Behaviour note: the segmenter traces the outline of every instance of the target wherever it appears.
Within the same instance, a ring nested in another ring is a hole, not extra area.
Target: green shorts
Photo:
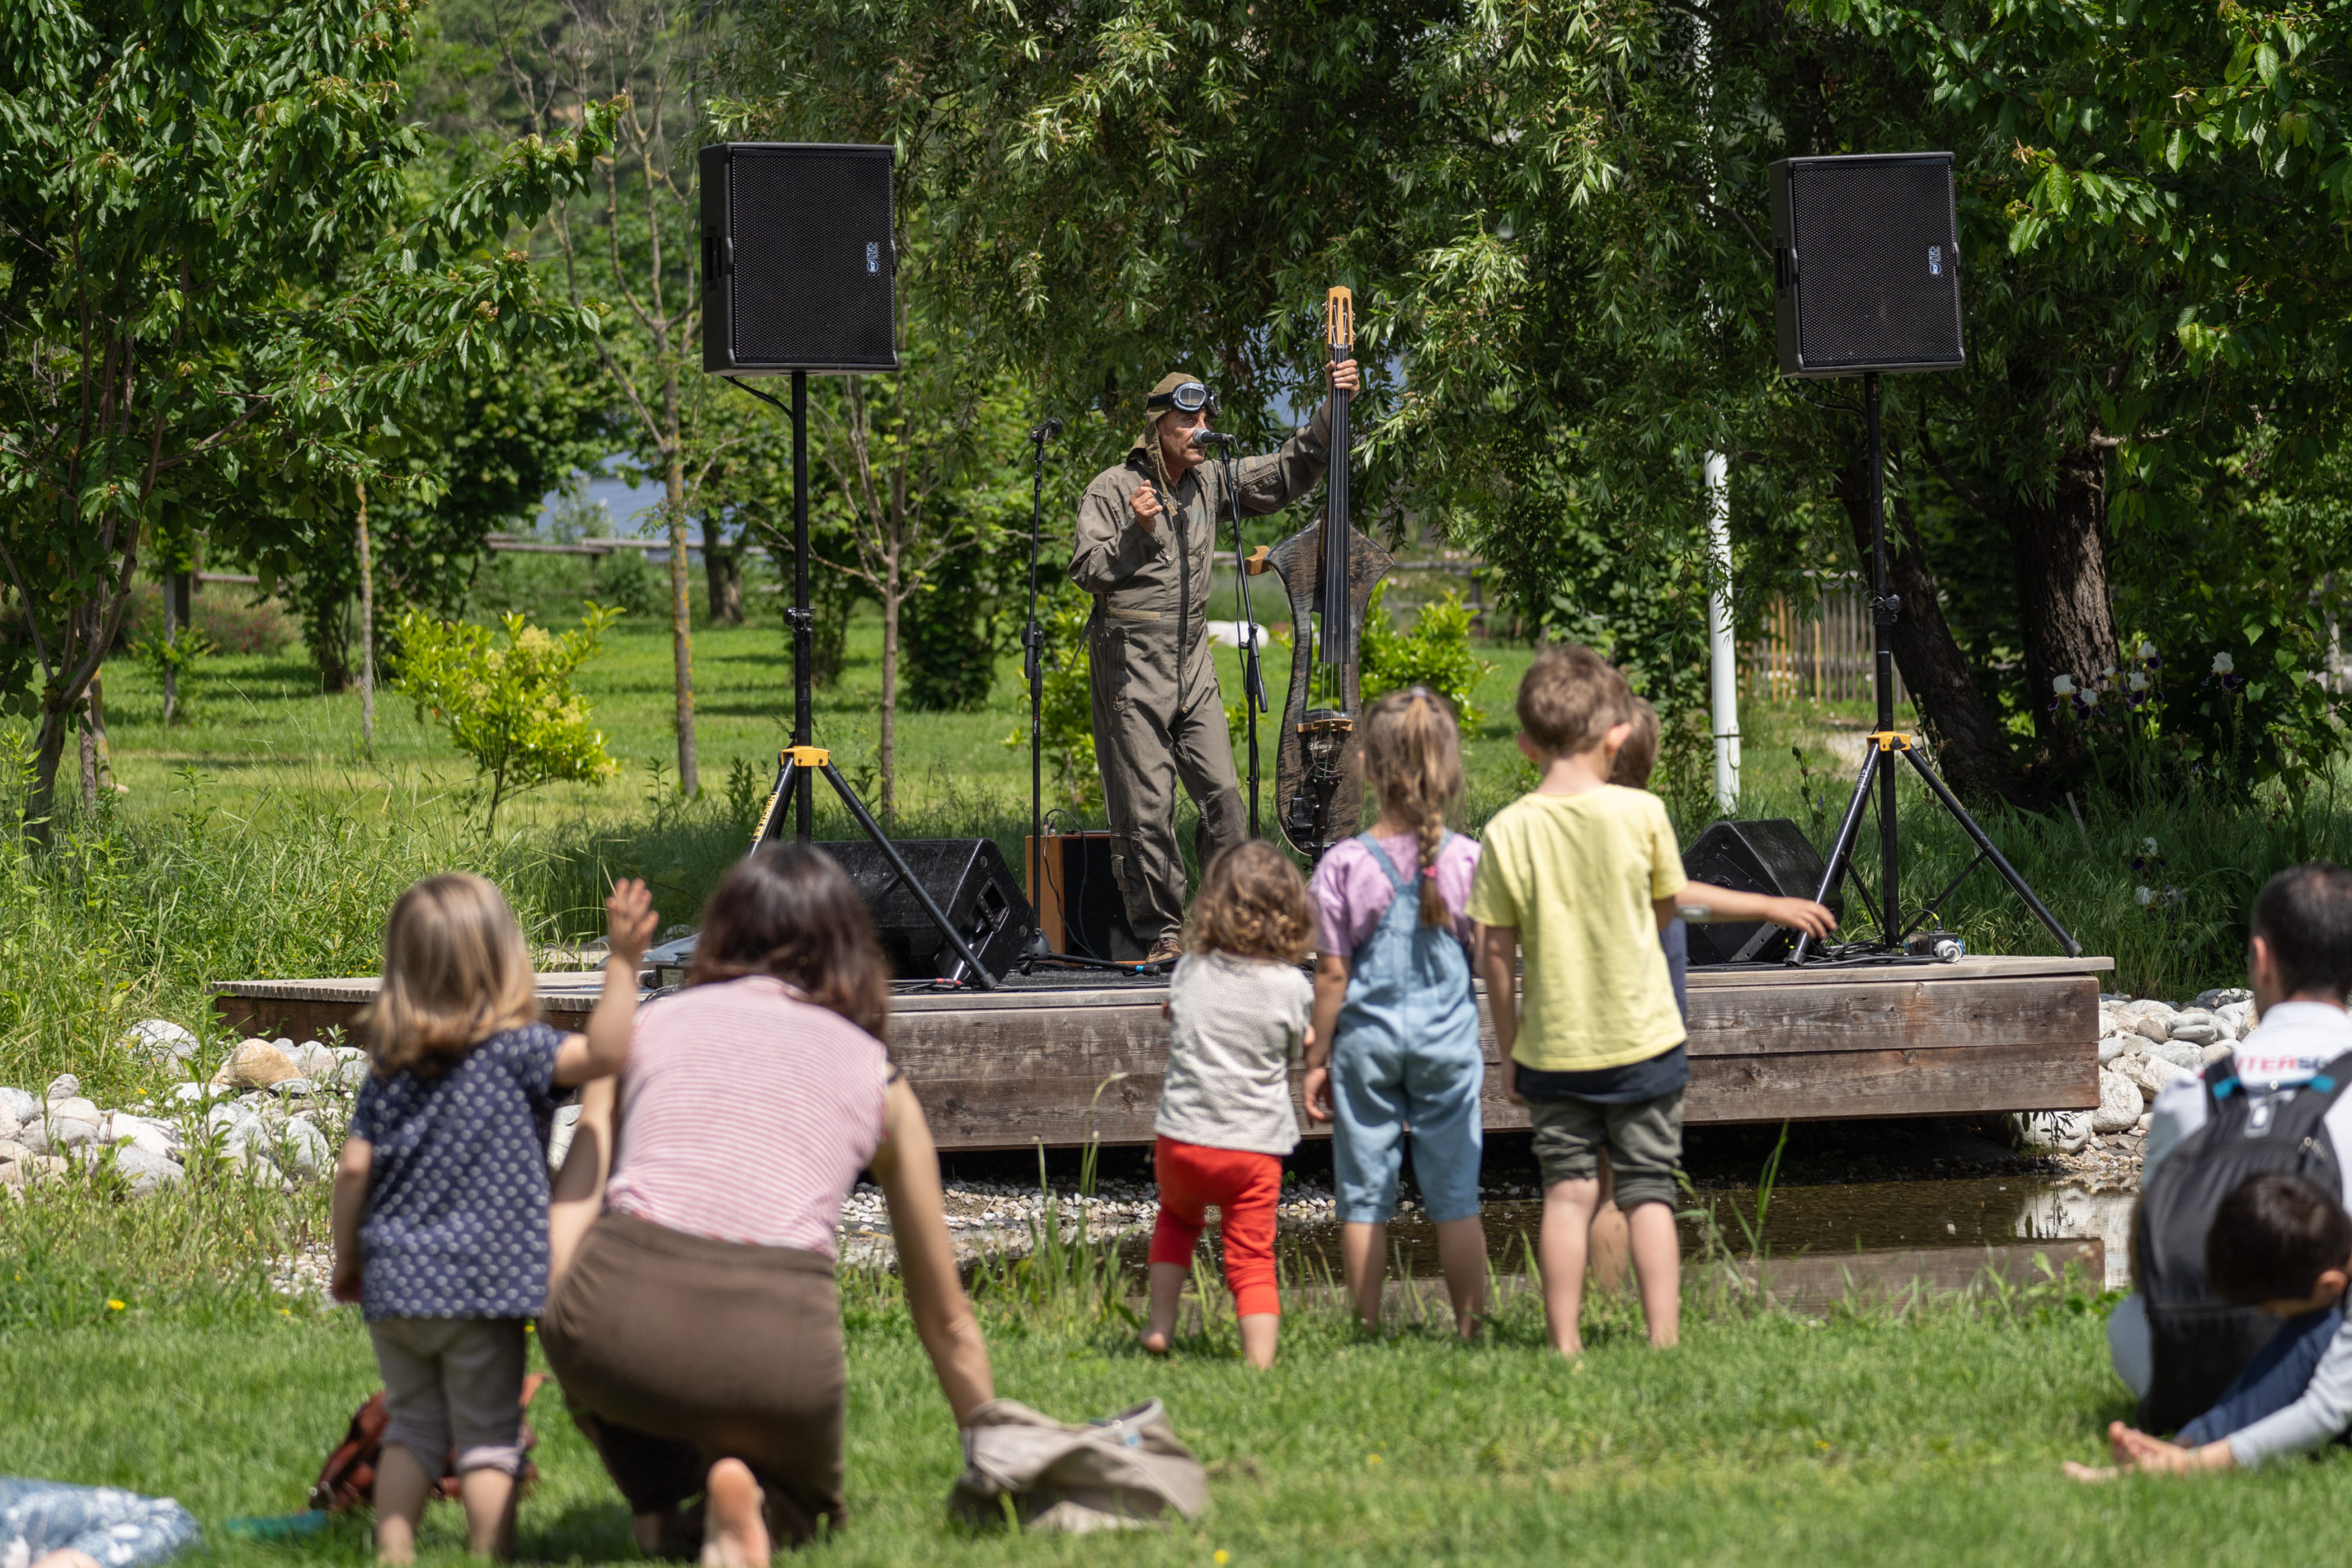
[[[1532,1145],[1546,1188],[1560,1182],[1598,1179],[1600,1150],[1608,1149],[1617,1206],[1625,1213],[1646,1202],[1675,1204],[1679,1194],[1675,1177],[1680,1160],[1683,1090],[1677,1089],[1653,1099],[1627,1103],[1601,1103],[1571,1099],[1529,1102],[1527,1107],[1533,1130]]]

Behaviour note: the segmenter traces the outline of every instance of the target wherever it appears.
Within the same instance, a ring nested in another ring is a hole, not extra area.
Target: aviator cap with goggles
[[[1179,373],[1174,373],[1163,377],[1147,396],[1146,406],[1150,414],[1158,415],[1172,409],[1186,414],[1215,411],[1216,400],[1203,383]]]

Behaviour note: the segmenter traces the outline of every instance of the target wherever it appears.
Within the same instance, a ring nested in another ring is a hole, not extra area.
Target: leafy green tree
[[[425,212],[405,215],[401,184],[423,142],[403,121],[396,76],[412,46],[411,15],[357,0],[164,8],[121,0],[22,0],[0,17],[0,572],[26,628],[23,645],[0,645],[0,693],[37,722],[28,821],[46,824],[66,734],[123,620],[143,550],[182,551],[194,531],[283,577],[326,496],[373,470],[365,433],[476,363],[498,363],[531,339],[581,330],[580,312],[544,309],[524,252],[502,248],[503,237],[581,183],[609,142],[614,110],[587,105],[570,137],[518,139]],[[265,491],[286,505],[251,505]]]
[[[552,635],[515,613],[502,616],[498,632],[468,623],[439,620],[415,609],[403,616],[397,626],[399,647],[394,689],[414,700],[420,719],[429,714],[473,762],[488,786],[485,827],[492,830],[499,805],[510,795],[558,779],[599,783],[618,772],[586,702],[572,687],[572,674],[597,653],[604,634],[623,612],[591,605],[580,628]]]

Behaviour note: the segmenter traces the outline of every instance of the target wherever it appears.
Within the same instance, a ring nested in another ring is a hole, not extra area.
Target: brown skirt
[[[778,1546],[808,1541],[820,1516],[836,1529],[845,1517],[842,1486],[846,1375],[839,1302],[831,1261],[816,1252],[718,1241],[682,1234],[629,1215],[607,1211],[593,1225],[549,1302],[541,1325],[542,1343],[578,1425],[595,1446],[616,1486],[636,1514],[669,1515],[703,1492],[709,1467],[722,1457],[743,1460],[765,1492],[768,1527]]]

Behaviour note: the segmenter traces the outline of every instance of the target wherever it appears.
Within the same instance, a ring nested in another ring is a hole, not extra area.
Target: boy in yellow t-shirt
[[[1811,900],[1762,897],[1685,881],[1671,822],[1656,795],[1608,783],[1616,753],[1630,733],[1630,692],[1622,676],[1587,647],[1548,647],[1523,678],[1517,701],[1520,749],[1542,773],[1536,790],[1498,813],[1486,826],[1467,913],[1485,928],[1480,960],[1511,1099],[1528,1107],[1546,1197],[1538,1250],[1550,1339],[1562,1354],[1580,1354],[1580,1318],[1588,1232],[1600,1198],[1599,1154],[1607,1149],[1653,1346],[1668,1347],[1678,1339],[1679,1260],[1673,1215],[1688,1058],[1659,931],[1679,910],[1690,919],[1761,919],[1826,936],[1832,917]],[[1515,958],[1524,950],[1524,1000],[1515,994]]]

